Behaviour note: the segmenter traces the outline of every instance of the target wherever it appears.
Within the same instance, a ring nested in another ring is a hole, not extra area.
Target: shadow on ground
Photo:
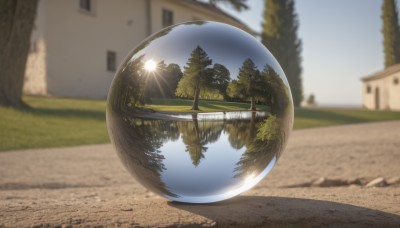
[[[170,202],[168,204],[173,207],[206,217],[216,222],[217,227],[252,227],[256,226],[269,227],[312,227],[316,226],[331,227],[341,227],[345,226],[358,227],[399,227],[400,221],[400,216],[393,214],[352,205],[328,201],[295,198],[277,197],[249,196],[240,196],[230,200],[218,203],[198,205]]]

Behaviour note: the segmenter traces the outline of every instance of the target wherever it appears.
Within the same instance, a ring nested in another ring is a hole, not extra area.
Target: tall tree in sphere
[[[0,0],[0,32],[1,30],[0,40],[0,106],[10,106],[19,108],[28,107],[22,100],[22,90],[23,86],[26,63],[30,47],[30,38],[34,22],[38,0],[31,0],[27,1],[21,0]]]
[[[395,64],[400,63],[400,30],[399,25],[397,8],[395,0],[384,0],[382,6],[382,16],[381,16],[383,23],[382,31],[384,38],[384,44],[385,64],[385,68]]]
[[[301,65],[301,42],[297,35],[299,23],[295,12],[293,0],[265,0],[265,4],[262,28],[262,43],[270,50],[282,67],[286,75],[289,82],[293,98],[293,102],[296,107],[298,107],[303,99],[303,95],[301,73],[302,72]]]
[[[256,110],[255,100],[256,96],[260,94],[261,89],[259,88],[262,83],[262,79],[260,73],[257,68],[254,62],[249,58],[243,62],[238,74],[237,81],[232,81],[230,91],[230,95],[233,97],[239,97],[243,99],[250,99],[250,106],[249,110],[254,111]]]
[[[191,110],[199,110],[198,106],[200,93],[200,89],[204,87],[211,86],[212,82],[206,73],[206,70],[208,66],[212,65],[212,60],[208,56],[206,52],[198,45],[192,52],[190,57],[184,69],[183,76],[179,82],[176,93],[177,97],[182,95],[178,92],[187,88],[193,91],[193,104]]]

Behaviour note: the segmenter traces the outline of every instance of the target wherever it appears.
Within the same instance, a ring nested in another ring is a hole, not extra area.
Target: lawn
[[[22,111],[8,108],[0,108],[0,151],[18,149],[69,146],[88,144],[106,143],[109,141],[105,122],[105,101],[96,101],[69,99],[53,98],[26,97],[24,99],[28,104],[34,108],[33,110],[26,110]]]
[[[151,104],[146,105],[146,107],[152,109],[156,111],[171,112],[199,112],[197,111],[189,110],[192,105],[193,101],[192,100],[172,99],[153,99]],[[215,101],[209,101],[199,100],[199,109],[203,112],[227,111],[244,110],[250,109],[250,104],[248,103],[231,102]],[[258,110],[267,110],[269,107],[262,105],[257,105]]]
[[[386,111],[373,111],[362,109],[334,108],[336,109],[330,108],[306,109],[295,109],[294,129],[298,129],[327,126],[348,124],[363,123],[368,122],[381,121],[396,120],[400,120],[400,112]]]
[[[90,144],[109,143],[106,127],[105,118],[105,102],[101,101],[55,98],[31,97],[25,97],[24,100],[34,109],[21,111],[10,108],[0,108],[0,151],[33,148],[42,148]],[[296,109],[294,127],[296,129],[366,122],[392,120],[400,120],[400,112],[380,111],[378,112],[359,109]],[[157,110],[168,111],[185,110],[189,111],[192,102],[187,100],[173,100],[168,102],[164,100],[156,100],[148,107]],[[202,101],[199,106],[202,111],[225,110],[235,110],[248,108],[249,104],[239,103],[224,103],[217,101],[210,101],[206,102]]]

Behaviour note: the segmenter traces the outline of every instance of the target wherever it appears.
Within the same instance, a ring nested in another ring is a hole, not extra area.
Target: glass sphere
[[[284,149],[293,124],[293,107],[290,89],[284,73],[279,64],[270,52],[255,38],[242,30],[222,23],[197,21],[175,25],[164,29],[148,38],[138,46],[132,50],[115,75],[109,92],[107,104],[107,123],[109,135],[122,162],[128,171],[143,185],[150,190],[171,200],[192,203],[206,203],[224,200],[244,192],[259,182],[270,172]]]

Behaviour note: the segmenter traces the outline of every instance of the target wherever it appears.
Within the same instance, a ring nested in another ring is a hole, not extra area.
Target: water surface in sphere
[[[250,35],[232,26],[214,22],[190,22],[169,27],[151,36],[131,52],[118,71],[110,88],[107,106],[107,121],[110,137],[126,169],[142,184],[149,189],[169,199],[182,202],[205,203],[224,200],[239,194],[257,184],[273,167],[285,147],[293,122],[293,114],[292,101],[289,86],[283,71],[275,59],[263,45]]]

